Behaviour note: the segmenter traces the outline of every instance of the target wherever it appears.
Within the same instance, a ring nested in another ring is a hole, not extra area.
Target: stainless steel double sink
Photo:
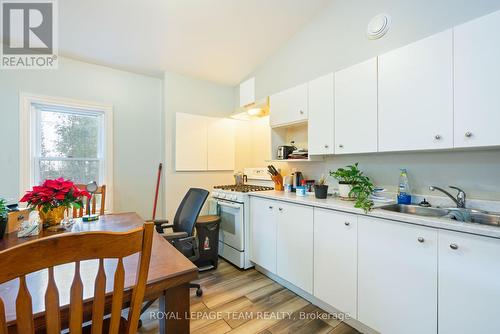
[[[478,210],[457,208],[446,208],[424,207],[413,205],[392,204],[378,207],[383,210],[419,216],[425,217],[446,218],[457,221],[456,216],[462,216],[467,218],[462,221],[493,226],[500,226],[500,214],[495,214]],[[462,211],[463,215],[459,215],[453,214],[454,209],[456,211]]]

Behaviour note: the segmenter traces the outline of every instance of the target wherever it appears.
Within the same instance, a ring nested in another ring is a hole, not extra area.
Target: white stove
[[[249,258],[249,248],[250,242],[249,235],[250,231],[249,226],[249,192],[272,190],[274,184],[269,175],[266,168],[245,168],[244,172],[248,180],[246,184],[242,185],[227,185],[215,186],[210,196],[217,202],[217,210],[221,220],[219,239],[219,255],[239,267],[245,269],[249,268],[253,266]]]

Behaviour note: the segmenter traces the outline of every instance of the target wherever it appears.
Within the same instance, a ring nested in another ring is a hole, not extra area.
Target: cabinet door
[[[278,202],[277,227],[277,274],[284,279],[305,291],[312,294],[313,292],[313,208],[304,206]]]
[[[276,218],[277,202],[275,201],[251,197],[250,202],[250,260],[260,266],[273,273],[276,273],[276,245],[277,241],[276,236]]]
[[[454,29],[455,84],[455,147],[467,147],[500,145],[500,132],[498,128],[500,121],[500,100],[499,96],[500,78],[500,37],[498,33],[500,29],[500,11],[499,11],[459,26]]]
[[[180,113],[176,113],[176,136],[175,165],[177,171],[194,171],[207,170],[207,117],[196,115]]]
[[[253,77],[241,83],[239,89],[241,90],[239,91],[240,97],[240,107],[243,107],[252,103],[255,102],[255,78]]]
[[[275,94],[270,97],[270,123],[272,127],[280,126],[300,122],[307,120],[308,114],[308,88],[306,83]]]
[[[390,52],[379,57],[379,151],[396,151],[453,148],[453,83],[452,50],[452,31],[448,30]]]
[[[352,318],[357,318],[357,216],[329,210],[314,208],[314,296],[341,311],[349,314]]]
[[[377,152],[377,68],[377,57],[364,62],[350,67],[335,73],[335,154],[345,154],[358,153]]]
[[[437,247],[438,234],[437,230],[401,223],[362,217],[358,217],[358,320],[378,331],[385,334],[429,334],[437,332]]]
[[[333,74],[329,74],[309,82],[308,87],[308,101],[309,105],[308,112],[308,152],[312,155],[334,154],[334,83]]]
[[[500,240],[496,239],[448,231],[439,230],[439,237],[439,334],[446,334],[461,333],[465,334],[486,333],[500,333],[500,318],[498,314],[500,307]]]
[[[207,125],[207,152],[208,157],[207,168],[209,170],[234,170],[235,160],[235,121],[230,119],[220,118],[208,118]]]

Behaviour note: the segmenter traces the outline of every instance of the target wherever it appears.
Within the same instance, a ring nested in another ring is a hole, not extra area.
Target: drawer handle
[[[301,110],[299,111],[301,115],[305,113],[303,112],[305,111]]]
[[[269,206],[269,209],[273,209],[273,206]]]
[[[468,138],[472,137],[472,132],[468,131],[465,133],[465,137],[469,137]]]
[[[340,147],[338,148],[343,148],[345,146],[342,144],[337,145]]]
[[[418,239],[417,239],[419,243],[424,243],[425,239],[422,237],[418,237]]]
[[[437,140],[440,140],[441,139],[441,135],[437,134],[433,137]]]
[[[328,145],[324,145],[324,148],[328,148],[330,146]]]
[[[279,211],[283,211],[283,207],[282,209],[280,206]]]
[[[453,243],[451,245],[450,243],[450,248],[453,250],[457,250],[458,249],[458,245]]]
[[[345,226],[350,226],[350,222],[345,222],[345,224],[344,222]]]

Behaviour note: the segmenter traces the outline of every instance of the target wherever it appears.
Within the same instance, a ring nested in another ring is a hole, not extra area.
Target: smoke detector
[[[368,24],[366,33],[368,38],[372,40],[383,38],[382,37],[386,34],[390,27],[391,19],[388,14],[383,13],[375,16],[371,20]]]

